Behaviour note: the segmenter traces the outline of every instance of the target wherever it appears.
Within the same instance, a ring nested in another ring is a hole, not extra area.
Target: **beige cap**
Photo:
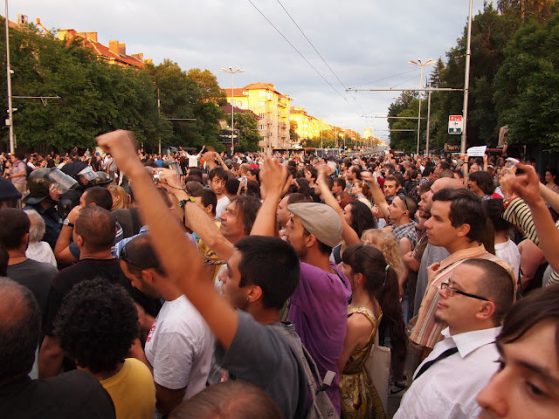
[[[296,216],[300,218],[303,225],[306,230],[317,238],[317,240],[328,246],[333,247],[337,246],[341,242],[342,236],[342,231],[343,227],[336,211],[326,204],[318,203],[301,202],[288,205],[288,210]]]

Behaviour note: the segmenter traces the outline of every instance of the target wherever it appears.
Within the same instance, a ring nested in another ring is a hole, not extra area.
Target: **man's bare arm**
[[[212,282],[206,279],[207,274],[204,264],[195,246],[185,237],[183,228],[171,213],[137,156],[133,139],[130,132],[119,130],[97,137],[97,143],[106,151],[111,153],[120,168],[132,182],[134,194],[143,219],[150,229],[152,244],[168,276],[180,289],[200,313],[221,344],[227,349],[231,345],[238,328],[238,315],[228,302],[220,297],[214,287]]]

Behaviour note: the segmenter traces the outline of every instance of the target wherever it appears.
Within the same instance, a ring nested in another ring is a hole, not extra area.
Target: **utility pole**
[[[231,155],[235,154],[234,153],[234,74],[243,72],[243,70],[237,67],[225,67],[220,70],[231,75]]]
[[[428,103],[427,116],[426,137],[426,143],[425,156],[429,156],[430,135],[430,121],[431,101],[431,97],[432,91],[428,91]],[[430,83],[428,87],[431,87]]]
[[[423,89],[423,68],[428,65],[432,64],[434,61],[431,59],[429,59],[424,62],[420,59],[412,60],[408,61],[408,63],[418,66],[420,70],[420,76],[419,89]],[[421,94],[419,91],[418,96],[418,108],[417,131],[417,147],[416,154],[419,155],[420,145],[420,138],[421,116]]]
[[[5,21],[6,43],[6,64],[7,86],[8,114],[8,118],[5,122],[9,129],[9,144],[10,152],[12,155],[15,151],[15,143],[14,139],[13,118],[12,96],[11,75],[12,72],[10,62],[9,30],[8,5],[8,0],[5,0]]]
[[[469,86],[470,61],[471,57],[471,40],[472,22],[473,4],[473,0],[469,0],[469,11],[467,31],[467,40],[466,51],[465,68],[464,91],[463,114],[463,127],[461,139],[461,154],[466,154],[467,130],[468,108]]]

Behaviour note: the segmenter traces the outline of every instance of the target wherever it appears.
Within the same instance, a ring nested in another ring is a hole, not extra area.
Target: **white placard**
[[[468,157],[483,157],[485,154],[487,147],[488,146],[474,146],[476,147],[471,147],[467,149],[467,153]]]

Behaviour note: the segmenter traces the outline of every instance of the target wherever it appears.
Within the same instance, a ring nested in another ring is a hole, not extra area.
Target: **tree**
[[[558,151],[559,146],[559,75],[556,70],[559,65],[559,54],[557,48],[559,44],[559,16],[555,16],[552,20],[545,24],[541,24],[535,21],[526,24],[515,35],[505,50],[505,60],[497,75],[495,83],[496,88],[495,99],[499,113],[499,121],[502,125],[509,124],[509,129],[508,139],[510,143],[536,144]]]
[[[259,147],[259,143],[262,139],[257,127],[258,123],[258,118],[253,112],[241,112],[239,113],[235,113],[235,128],[239,130],[239,143],[236,148],[238,151],[258,151]]]
[[[81,46],[78,40],[67,44],[56,39],[50,34],[40,35],[32,25],[11,31],[10,55],[13,70],[13,95],[18,96],[60,96],[61,100],[50,100],[44,106],[41,101],[14,99],[14,105],[18,110],[14,116],[14,130],[19,148],[46,151],[53,149],[63,151],[77,146],[93,147],[96,134],[117,128],[131,129],[135,131],[140,141],[145,142],[155,141],[157,133],[165,132],[158,119],[156,101],[149,77],[145,72],[112,66],[100,60],[89,51]],[[1,100],[6,103],[5,79],[2,79]],[[0,47],[5,49],[5,36],[0,37]],[[5,55],[0,58],[1,65],[5,65]]]

